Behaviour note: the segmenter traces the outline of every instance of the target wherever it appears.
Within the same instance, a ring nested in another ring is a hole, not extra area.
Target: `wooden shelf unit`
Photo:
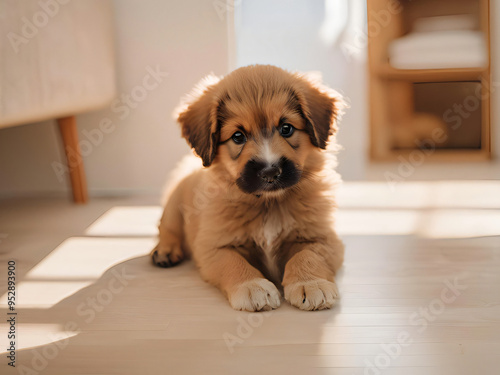
[[[434,152],[426,154],[429,160],[440,161],[487,161],[491,156],[490,135],[490,99],[488,92],[490,85],[490,64],[483,68],[423,69],[395,69],[389,64],[388,47],[392,40],[399,38],[410,31],[412,22],[419,17],[459,14],[470,14],[477,18],[478,29],[484,34],[488,52],[488,61],[490,60],[489,9],[489,0],[400,0],[400,8],[395,10],[396,0],[367,0],[368,28],[368,49],[370,124],[370,160],[375,161],[397,161],[402,157],[407,157],[419,147],[397,147],[397,134],[411,134],[415,129],[415,123],[410,120],[410,115],[415,115],[414,90],[416,84],[435,83],[481,83],[480,118],[480,146],[476,148],[436,148]],[[383,18],[382,14],[391,16]],[[430,130],[433,124],[428,124]]]
[[[406,80],[414,82],[432,82],[455,81],[475,81],[479,80],[488,73],[486,68],[465,68],[443,69],[410,69],[406,70],[400,69],[395,69],[388,64],[386,65],[381,65],[375,73],[380,78],[388,80]]]

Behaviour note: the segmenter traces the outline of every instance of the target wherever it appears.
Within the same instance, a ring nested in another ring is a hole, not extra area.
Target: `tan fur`
[[[205,88],[198,87],[196,92],[181,109],[178,117],[184,136],[202,159],[205,167],[197,169],[179,182],[169,195],[159,227],[160,235],[158,245],[153,252],[155,262],[177,263],[186,257],[192,256],[203,278],[220,289],[228,298],[233,308],[251,311],[269,310],[280,306],[280,294],[277,288],[284,287],[284,298],[294,306],[307,310],[330,308],[338,295],[334,277],[343,260],[343,245],[333,230],[334,188],[339,179],[325,150],[328,141],[334,144],[333,136],[342,103],[340,97],[334,92],[300,74],[290,73],[275,67],[257,65],[238,69],[221,80],[212,78]],[[235,184],[247,162],[256,156],[271,158],[287,157],[302,171],[299,182],[289,188],[260,194],[246,194]],[[298,130],[286,140],[273,130],[283,118]],[[229,139],[241,126],[249,136],[245,146],[238,145]]]

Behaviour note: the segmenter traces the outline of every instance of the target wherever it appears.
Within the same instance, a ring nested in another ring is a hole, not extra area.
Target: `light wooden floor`
[[[218,291],[201,280],[191,261],[169,270],[152,267],[146,255],[154,244],[155,224],[161,210],[151,198],[93,199],[88,206],[75,206],[64,199],[0,200],[1,347],[0,374],[260,374],[455,374],[499,374],[500,326],[500,182],[442,183],[400,183],[394,191],[382,183],[346,183],[339,193],[338,229],[346,243],[346,262],[338,278],[342,298],[333,310],[303,313],[284,302],[279,309],[268,313],[234,312]],[[16,369],[8,368],[5,351],[7,347],[5,296],[7,262],[10,258],[17,261],[18,290],[17,320],[18,347]]]

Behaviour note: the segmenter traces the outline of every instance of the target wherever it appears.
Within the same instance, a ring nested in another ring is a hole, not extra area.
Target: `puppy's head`
[[[222,79],[210,75],[197,87],[187,103],[180,110],[178,120],[182,128],[182,134],[200,157],[206,167],[215,164],[223,166],[243,192],[258,195],[281,191],[297,184],[308,169],[308,161],[312,155],[326,148],[330,136],[337,131],[336,123],[342,107],[342,100],[338,94],[305,75],[288,72],[273,66],[254,65],[237,69]]]

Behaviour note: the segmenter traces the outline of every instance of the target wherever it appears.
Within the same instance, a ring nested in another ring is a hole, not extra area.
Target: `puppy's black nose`
[[[265,182],[270,183],[274,182],[280,175],[281,173],[281,169],[275,166],[270,166],[263,168],[259,173],[259,175]]]

